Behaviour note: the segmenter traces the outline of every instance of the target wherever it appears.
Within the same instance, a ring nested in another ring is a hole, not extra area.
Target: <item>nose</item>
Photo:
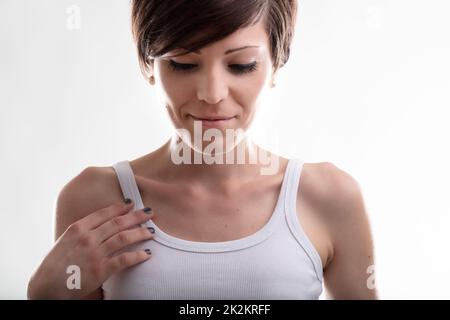
[[[201,75],[201,79],[199,82],[197,90],[197,98],[204,101],[209,104],[216,104],[223,100],[227,97],[228,93],[228,86],[226,80],[226,76],[222,73],[225,73],[219,68],[212,68]]]

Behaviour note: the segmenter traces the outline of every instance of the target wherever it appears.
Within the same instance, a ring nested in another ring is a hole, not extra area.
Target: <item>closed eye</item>
[[[235,64],[228,66],[233,69],[236,73],[241,74],[249,73],[255,71],[257,68],[257,63],[255,60],[254,62],[247,64]]]
[[[173,70],[178,71],[185,71],[190,70],[196,67],[196,65],[194,64],[186,64],[178,63],[172,60],[169,60],[169,65]]]
[[[257,63],[255,60],[254,62],[247,64],[235,64],[229,65],[229,67],[233,73],[238,74],[244,74],[252,72],[256,70],[257,68]],[[170,66],[172,70],[180,72],[189,72],[194,70],[197,66],[196,64],[190,64],[178,63],[172,60],[169,60],[169,66]]]

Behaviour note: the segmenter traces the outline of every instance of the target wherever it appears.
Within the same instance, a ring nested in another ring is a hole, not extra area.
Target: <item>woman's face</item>
[[[269,40],[264,29],[264,25],[261,20],[257,24],[246,28],[242,28],[225,38],[203,48],[197,53],[193,52],[182,55],[176,55],[183,52],[182,49],[175,50],[155,59],[152,72],[159,93],[165,104],[172,122],[177,129],[187,129],[193,137],[194,120],[202,119],[203,130],[213,127],[222,130],[229,128],[247,130],[251,123],[263,91],[269,87],[273,74]]]

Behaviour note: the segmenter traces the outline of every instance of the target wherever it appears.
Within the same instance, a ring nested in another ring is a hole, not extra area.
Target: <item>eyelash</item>
[[[256,70],[257,70],[257,63],[255,60],[254,62],[247,64],[233,64],[229,66],[233,71],[235,73],[239,75],[244,74],[250,73]],[[179,72],[189,72],[193,70],[196,66],[195,64],[186,64],[178,63],[172,60],[169,60],[169,67],[173,70]]]

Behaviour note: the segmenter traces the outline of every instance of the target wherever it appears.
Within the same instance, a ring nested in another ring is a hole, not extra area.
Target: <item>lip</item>
[[[235,117],[236,116],[207,116],[197,117],[193,115],[190,116],[192,117],[196,120],[214,121],[225,120],[229,120]]]
[[[227,116],[204,116],[198,117],[191,115],[189,116],[195,120],[200,121],[202,122],[202,126],[216,128],[223,127],[230,123],[236,116],[229,117]]]

